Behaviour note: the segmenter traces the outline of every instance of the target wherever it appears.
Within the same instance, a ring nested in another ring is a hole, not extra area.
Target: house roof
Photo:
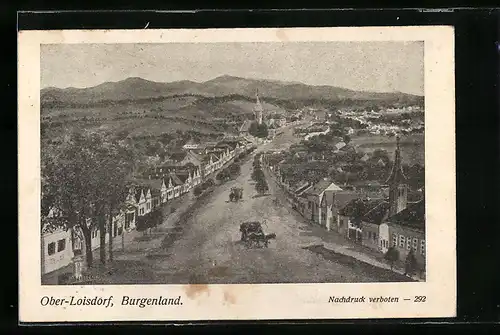
[[[199,154],[190,150],[190,151],[187,152],[187,156],[189,156],[193,161],[194,159],[194,165],[199,165],[203,162],[203,158],[202,155]]]
[[[313,186],[312,191],[311,189],[308,193],[312,195],[318,195],[327,190],[334,191],[341,191],[342,189],[333,183],[330,179],[326,178],[321,180]]]
[[[213,163],[214,162],[219,161],[220,159],[216,154],[212,153],[213,154],[210,154],[212,158]]]
[[[184,145],[184,146],[193,145],[197,145],[199,144],[195,142],[195,141],[191,139],[187,141]]]
[[[350,144],[346,144],[346,145],[339,149],[340,150],[344,152],[351,151],[352,153],[352,151],[356,152],[356,148],[352,145]]]
[[[66,222],[62,219],[52,219],[44,217],[42,217],[42,234],[44,235],[58,232],[67,231],[65,223]]]
[[[221,142],[222,143],[217,144],[216,148],[228,149],[232,149],[232,146],[230,144]]]
[[[363,161],[368,161],[370,159],[370,155],[367,153],[360,159]]]
[[[298,183],[298,187],[293,191],[296,193],[298,193],[303,190],[307,187],[309,186],[309,182],[303,180]]]
[[[173,186],[179,186],[185,184],[181,180],[177,175],[176,173],[171,173],[170,172],[169,177],[172,181]]]
[[[170,155],[169,159],[175,162],[179,162],[183,160],[186,157],[187,153],[188,152],[184,152],[180,151],[181,152],[176,152]]]
[[[143,189],[149,188],[153,190],[151,191],[161,190],[163,180],[162,178],[156,179],[143,179],[135,178],[131,180],[131,183]]]
[[[184,184],[186,180],[187,180],[189,176],[189,172],[187,171],[183,171],[179,172],[175,172],[177,173],[175,174],[182,183],[183,184]]]
[[[382,200],[375,207],[370,210],[362,217],[362,221],[379,225],[386,219],[390,208],[390,206],[389,202]]]
[[[351,191],[347,191],[343,190],[345,191],[340,191],[335,193],[335,195],[333,205],[337,208],[343,208],[348,203],[353,200],[358,198],[360,196],[356,193]]]
[[[375,207],[380,201],[380,200],[355,199],[354,199],[347,203],[344,207],[339,210],[339,214],[352,217],[359,218],[363,217],[366,213]]]
[[[211,156],[209,153],[208,155],[204,155],[202,159],[202,160],[204,163],[208,163],[210,160]]]
[[[425,198],[415,203],[410,204],[406,209],[388,218],[387,221],[393,223],[401,225],[406,226],[420,230],[425,230]]]
[[[245,120],[241,126],[239,130],[241,132],[243,132],[248,131],[251,125],[252,121],[250,120]]]
[[[335,147],[338,149],[340,149],[346,146],[346,143],[344,142],[337,142],[339,143],[335,144]]]
[[[135,194],[134,194],[136,202],[139,203],[141,195],[141,193],[145,190],[141,187],[137,187],[135,190]],[[145,197],[145,194],[144,195]]]

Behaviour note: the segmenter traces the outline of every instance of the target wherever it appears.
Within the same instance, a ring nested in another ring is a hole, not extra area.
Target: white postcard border
[[[136,321],[173,321],[263,319],[331,319],[451,317],[456,315],[455,137],[454,33],[452,27],[441,26],[408,27],[291,28],[237,29],[122,30],[22,31],[18,33],[18,80],[19,234],[19,313],[21,322]],[[337,41],[425,41],[425,137],[427,281],[419,283],[376,283],[209,285],[196,286],[197,296],[190,298],[186,292],[194,290],[192,285],[43,286],[40,282],[40,96],[40,44],[75,43],[189,43]],[[40,301],[43,296],[66,297],[71,295],[82,297],[114,297],[114,307],[82,306],[74,307],[42,306]],[[182,296],[183,306],[151,306],[144,308],[119,305],[122,295],[134,297]],[[327,303],[331,295],[340,296],[345,295],[373,297],[388,296],[400,297],[400,303],[373,303],[339,304]],[[426,303],[413,303],[414,296],[426,296]],[[413,300],[401,302],[404,297]]]

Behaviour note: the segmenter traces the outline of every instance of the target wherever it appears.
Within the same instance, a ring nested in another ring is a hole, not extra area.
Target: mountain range
[[[51,87],[42,89],[40,93],[41,105],[46,107],[55,106],[61,107],[68,106],[90,106],[96,104],[116,104],[122,102],[131,102],[140,100],[159,99],[175,96],[184,96],[219,97],[236,95],[254,99],[257,93],[265,99],[267,98],[281,100],[318,100],[331,102],[347,100],[396,102],[406,104],[423,104],[423,97],[399,92],[381,93],[358,91],[330,86],[315,86],[294,82],[287,82],[259,79],[251,79],[225,75],[200,83],[186,80],[171,82],[154,82],[137,77],[133,77],[117,82],[107,82],[93,87],[83,88],[67,88],[63,89]]]

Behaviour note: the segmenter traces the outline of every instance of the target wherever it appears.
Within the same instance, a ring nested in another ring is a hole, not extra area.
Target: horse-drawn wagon
[[[232,202],[236,202],[242,199],[243,195],[243,190],[242,188],[232,187],[229,196],[229,200]]]
[[[245,222],[240,225],[241,241],[248,247],[268,247],[270,239],[276,239],[276,234],[272,233],[266,235],[263,231],[261,223],[256,221],[250,222]]]

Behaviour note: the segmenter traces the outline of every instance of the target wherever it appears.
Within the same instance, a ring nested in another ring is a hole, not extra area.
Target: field
[[[425,158],[425,141],[424,134],[413,134],[411,135],[401,137],[401,141],[400,145],[401,149],[401,155],[403,162],[410,165],[417,164],[424,166]],[[370,152],[379,149],[386,150],[392,156],[396,148],[396,141],[394,137],[390,137],[378,135],[364,135],[352,138],[351,142],[359,148],[364,151]]]
[[[254,102],[244,100],[232,99],[218,100],[192,96],[183,96],[130,102],[108,103],[101,105],[95,105],[71,107],[46,106],[42,108],[42,120],[43,136],[51,138],[58,137],[72,128],[85,129],[106,129],[114,133],[127,133],[133,136],[138,135],[155,136],[165,133],[174,133],[178,131],[194,130],[203,133],[226,133],[235,134],[243,121],[253,114]],[[284,113],[283,109],[278,106],[263,102],[266,111]]]

